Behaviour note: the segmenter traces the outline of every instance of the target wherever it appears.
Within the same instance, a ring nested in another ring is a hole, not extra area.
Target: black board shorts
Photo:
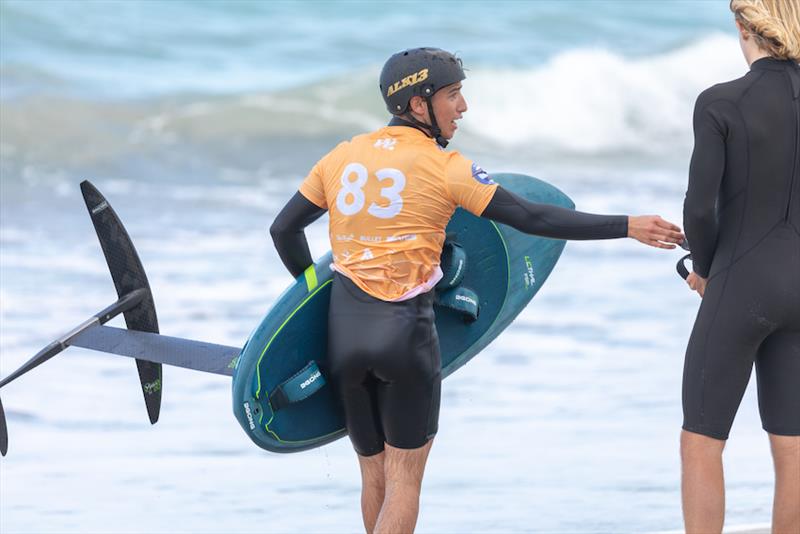
[[[341,273],[334,273],[328,320],[328,372],[345,415],[345,424],[354,448],[361,456],[372,456],[384,450],[384,443],[403,449],[414,449],[425,445],[437,432],[440,401],[441,358],[433,308],[434,296],[433,290],[403,302],[386,302],[368,295]]]
[[[757,379],[759,408],[763,427],[770,434],[800,436],[800,234],[786,225],[779,225],[753,249],[727,268],[710,276],[687,349],[683,380],[683,429],[721,440],[726,440],[755,363]]]

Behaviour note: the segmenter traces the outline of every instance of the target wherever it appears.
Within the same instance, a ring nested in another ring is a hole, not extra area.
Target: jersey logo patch
[[[490,175],[479,166],[473,162],[472,167],[472,176],[479,182],[486,185],[491,185],[496,183],[491,179]]]
[[[388,150],[394,150],[395,144],[396,146],[397,141],[396,139],[388,138],[379,139],[372,145],[376,148],[382,148]]]

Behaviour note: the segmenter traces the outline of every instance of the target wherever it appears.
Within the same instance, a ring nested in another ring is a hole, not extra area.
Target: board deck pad
[[[233,407],[235,416],[250,438],[262,448],[275,452],[294,452],[321,446],[345,435],[343,417],[329,383],[307,398],[273,411],[268,399],[271,392],[291,378],[311,361],[316,361],[324,380],[326,373],[327,318],[332,278],[330,251],[284,292],[262,322],[253,332],[241,352],[233,375]],[[446,377],[470,360],[502,332],[534,297],[553,269],[565,245],[565,241],[527,235],[507,226],[477,217],[459,208],[445,230],[465,250],[467,258],[464,277],[459,286],[476,292],[480,302],[480,314],[475,322],[467,322],[457,311],[437,305],[435,311],[442,358],[442,375]],[[491,177],[505,188],[531,201],[573,208],[573,202],[558,189],[538,179],[518,174],[498,174]]]

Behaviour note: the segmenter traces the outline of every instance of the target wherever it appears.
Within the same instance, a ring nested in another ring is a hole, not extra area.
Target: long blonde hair
[[[791,59],[795,61],[800,61],[800,0],[730,0],[730,8],[736,19],[745,29],[753,35],[759,47],[772,56],[779,59]]]

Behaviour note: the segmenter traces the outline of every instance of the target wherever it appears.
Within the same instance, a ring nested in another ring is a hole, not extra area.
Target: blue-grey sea
[[[692,144],[691,119],[694,100],[701,89],[746,73],[727,0],[443,2],[312,2],[168,0],[84,1],[0,0],[0,376],[5,376],[47,343],[117,298],[77,185],[88,178],[104,192],[129,229],[149,276],[163,333],[239,346],[290,281],[266,234],[270,222],[316,160],[341,140],[387,122],[376,80],[384,59],[401,48],[432,45],[459,52],[468,70],[463,90],[470,106],[452,146],[490,171],[526,172],[555,184],[574,199],[579,209],[604,213],[659,214],[679,224]],[[444,384],[440,427],[426,472],[418,531],[423,533],[522,532],[659,532],[681,529],[678,441],[681,418],[680,388],[684,350],[699,302],[673,270],[679,254],[620,241],[570,243],[546,286],[504,334]],[[7,533],[76,532],[356,532],[360,530],[358,464],[347,440],[295,455],[274,455],[254,447],[232,416],[229,379],[172,368],[164,369],[164,400],[160,423],[149,425],[132,361],[72,348],[1,391],[10,431],[10,453],[0,461],[0,532]],[[760,428],[753,383],[741,405],[725,454],[728,524],[733,527],[768,523],[770,515],[773,477],[766,435]],[[325,219],[308,229],[313,254],[320,257],[328,248]]]

